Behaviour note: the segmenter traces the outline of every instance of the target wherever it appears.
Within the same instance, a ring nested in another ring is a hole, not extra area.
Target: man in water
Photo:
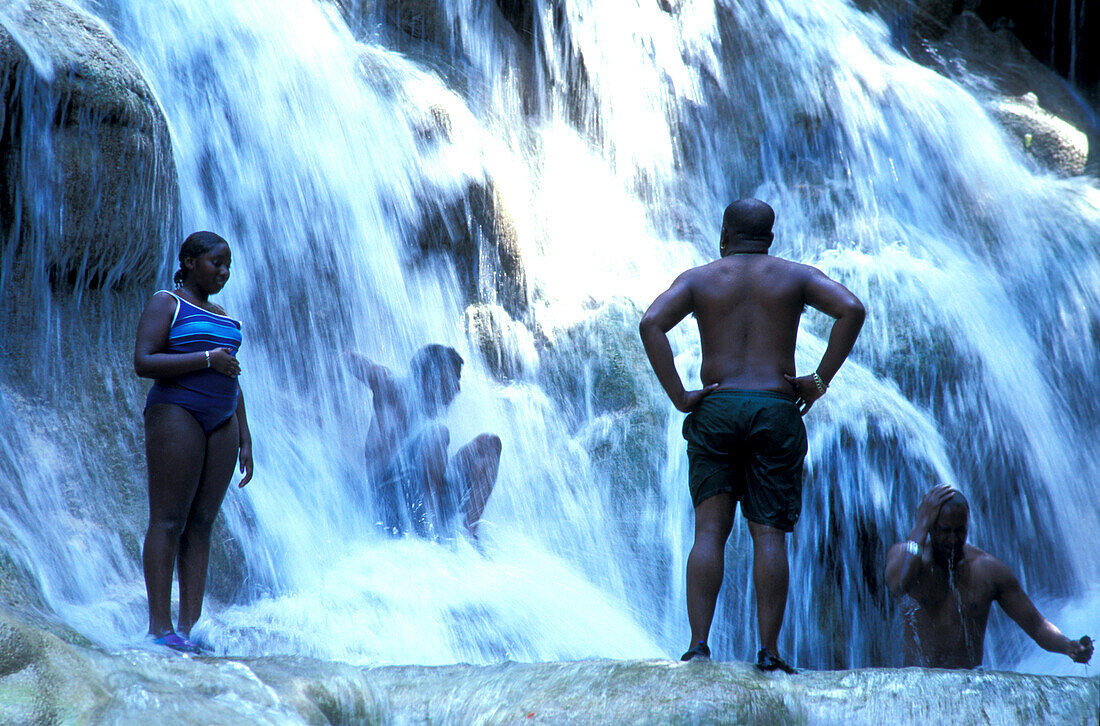
[[[687,607],[692,641],[682,660],[711,655],[707,642],[724,570],[724,549],[739,501],[753,541],[753,576],[761,648],[757,656],[758,669],[795,671],[779,657],[777,642],[785,610],[789,578],[785,536],[794,526],[801,512],[802,466],[807,444],[802,417],[822,395],[851,350],[864,320],[864,307],[850,291],[815,268],[767,255],[773,236],[774,211],[761,200],[747,199],[735,202],[725,209],[720,238],[720,259],[684,272],[651,305],[642,318],[640,332],[652,368],[678,411],[690,412],[682,429],[688,444],[690,489],[695,513],[695,540],[687,563]],[[807,304],[835,318],[824,355],[813,374],[796,377],[794,356],[799,317]],[[677,371],[667,333],[690,313],[697,319],[702,351],[701,378],[704,388],[686,392]]]
[[[435,419],[442,414],[458,394],[463,360],[453,348],[432,343],[420,349],[410,361],[410,378],[399,381],[387,367],[375,363],[360,354],[349,351],[346,355],[354,375],[372,389],[374,414],[366,441],[366,456],[370,478],[376,489],[380,513],[385,527],[394,532],[413,532],[421,536],[432,537],[444,534],[452,520],[461,513],[466,530],[476,539],[478,523],[496,481],[502,445],[498,436],[486,433],[477,436],[448,459],[449,430]]]
[[[887,585],[894,596],[901,598],[905,621],[904,666],[975,669],[981,665],[985,630],[992,602],[996,602],[1038,645],[1048,651],[1065,654],[1077,663],[1088,663],[1093,653],[1093,644],[1087,635],[1076,641],[1070,640],[1040,614],[1007,566],[991,555],[966,543],[970,505],[961,493],[945,484],[928,491],[916,511],[915,523],[906,542],[895,544],[888,553],[885,572]]]

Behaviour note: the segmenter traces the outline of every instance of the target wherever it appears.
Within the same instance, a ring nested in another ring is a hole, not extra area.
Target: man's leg
[[[502,446],[500,438],[493,434],[481,434],[459,450],[454,457],[453,464],[462,486],[466,487],[465,527],[473,537],[477,538],[477,527],[488,499],[495,485],[497,477]],[[456,492],[460,497],[462,493]]]
[[[707,641],[724,573],[724,551],[726,542],[731,531],[736,501],[732,493],[724,492],[707,498],[695,508],[695,540],[687,562],[687,604],[692,646]]]
[[[753,578],[756,597],[759,635],[762,647],[775,656],[779,656],[777,643],[784,616],[788,590],[789,570],[786,547],[786,533],[776,528],[750,521],[748,526],[753,542]]]
[[[422,501],[423,511],[419,513],[415,511],[416,507],[411,505],[410,517],[413,521],[414,532],[422,536],[429,536],[434,528],[437,532],[441,523],[438,507],[445,494],[445,477],[447,462],[447,450],[449,443],[449,430],[441,425],[433,425],[422,434],[418,441],[415,465],[419,491],[413,499]],[[422,517],[424,521],[416,521]]]

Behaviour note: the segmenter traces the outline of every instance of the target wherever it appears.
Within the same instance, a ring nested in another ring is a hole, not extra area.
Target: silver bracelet
[[[905,546],[905,551],[909,554],[916,557],[921,557],[921,548],[920,544],[912,540],[907,540]]]
[[[818,373],[815,370],[812,374],[812,378],[817,389],[820,395],[824,395],[827,391],[827,387]]]
[[[204,351],[205,355],[206,368],[209,368],[211,365],[210,355],[210,351],[208,350]]]

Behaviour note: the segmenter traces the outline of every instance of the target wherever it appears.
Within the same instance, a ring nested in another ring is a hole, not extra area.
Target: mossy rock
[[[635,302],[620,299],[605,303],[585,319],[565,329],[553,331],[541,350],[540,382],[573,418],[578,425],[588,414],[599,415],[623,412],[637,408],[660,410],[665,408],[663,394],[652,372],[638,333],[638,325],[643,311]]]
[[[5,10],[5,25],[0,27],[0,86],[5,110],[0,137],[0,225],[19,220],[19,230],[2,229],[4,244],[14,239],[12,278],[36,286],[47,280],[54,286],[96,287],[149,282],[158,268],[166,240],[177,235],[179,192],[167,123],[152,91],[134,61],[97,19],[59,0],[29,0]]]

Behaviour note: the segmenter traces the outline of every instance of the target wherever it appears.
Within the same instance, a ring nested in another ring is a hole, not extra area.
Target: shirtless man
[[[461,511],[466,530],[476,539],[478,523],[496,481],[502,445],[498,436],[486,433],[478,436],[447,458],[450,435],[448,429],[433,419],[444,412],[458,394],[463,360],[453,348],[432,344],[418,350],[410,362],[410,377],[405,380],[398,380],[389,369],[353,351],[346,354],[352,373],[372,389],[374,416],[365,442],[369,476],[376,490],[383,525],[392,532],[413,532],[421,536],[432,537],[445,533],[452,519]]]
[[[1088,663],[1093,653],[1092,641],[1086,635],[1078,641],[1070,640],[1040,614],[1006,565],[991,555],[966,543],[970,505],[962,494],[945,484],[934,488],[925,495],[916,512],[915,523],[906,542],[893,545],[888,554],[885,572],[887,585],[894,596],[901,597],[905,623],[904,664],[908,666],[969,669],[979,667],[982,661],[984,636],[991,605],[994,600],[1040,647],[1052,652],[1062,653],[1079,663]]]
[[[720,239],[720,260],[685,271],[649,306],[640,323],[641,338],[656,376],[678,410],[689,413],[682,430],[688,442],[689,482],[695,513],[695,539],[687,564],[687,604],[692,644],[681,660],[710,655],[707,642],[724,570],[724,547],[732,528],[736,505],[739,501],[753,541],[753,577],[761,645],[756,666],[762,670],[795,671],[779,657],[777,643],[785,610],[789,578],[785,534],[791,531],[801,512],[802,467],[807,439],[801,417],[825,391],[852,348],[864,320],[864,307],[850,291],[814,268],[768,255],[775,212],[763,201],[748,199],[735,202],[725,209]],[[805,304],[835,318],[824,355],[814,373],[796,377],[794,356],[798,323]],[[667,332],[692,312],[697,320],[702,349],[701,389],[686,391],[676,370]]]

